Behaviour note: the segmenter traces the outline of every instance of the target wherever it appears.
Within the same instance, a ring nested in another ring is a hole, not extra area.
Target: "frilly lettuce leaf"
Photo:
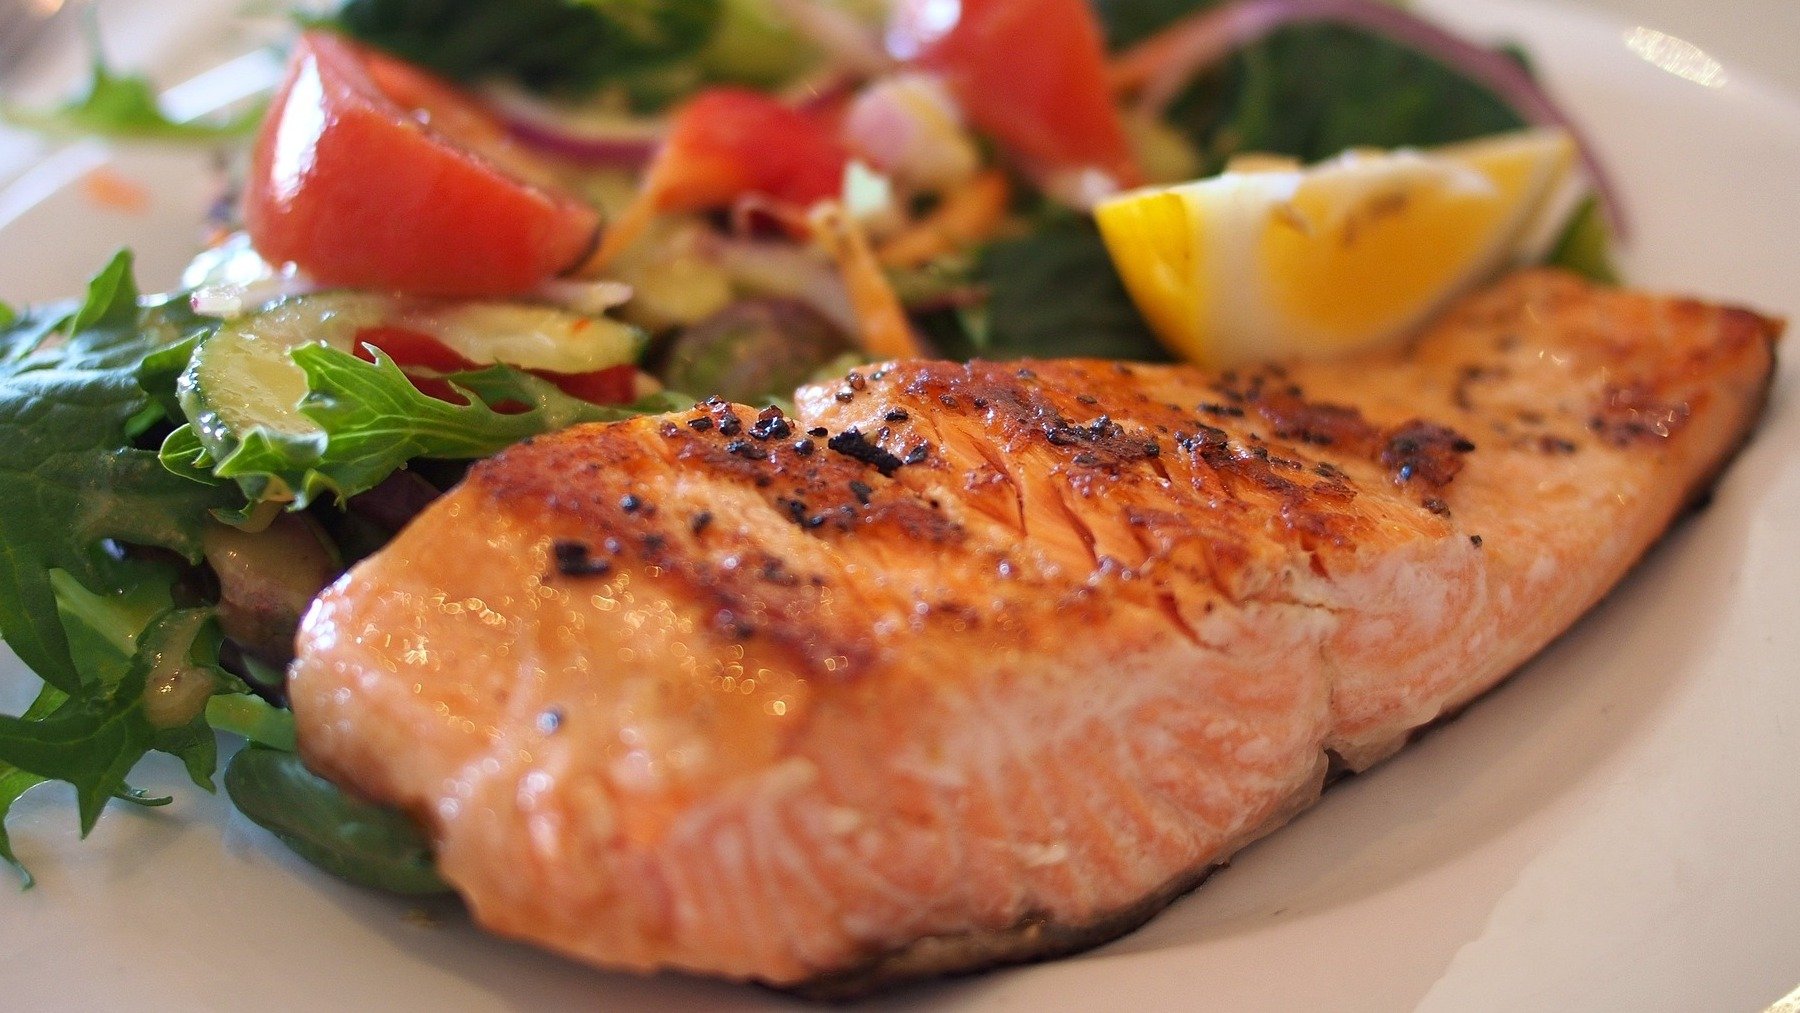
[[[456,404],[422,393],[388,356],[371,347],[373,362],[319,343],[296,348],[291,356],[307,375],[308,391],[300,410],[321,427],[319,432],[297,437],[258,428],[244,434],[224,460],[212,461],[193,432],[178,428],[163,442],[163,461],[170,469],[196,479],[209,474],[237,482],[249,499],[288,498],[296,510],[329,495],[341,501],[370,489],[414,459],[472,459],[488,456],[518,441],[583,422],[614,421],[652,412],[673,411],[692,402],[675,394],[662,394],[628,406],[601,406],[571,397],[540,377],[503,365],[444,376],[467,403]]]
[[[0,334],[0,634],[29,667],[57,689],[78,697],[89,680],[74,664],[51,584],[51,570],[65,571],[81,586],[96,592],[122,590],[138,580],[130,562],[109,548],[119,544],[167,549],[189,559],[197,559],[209,510],[229,507],[240,498],[234,490],[190,482],[165,470],[154,451],[136,444],[167,417],[166,404],[148,395],[139,382],[139,367],[155,352],[190,341],[210,327],[178,302],[140,307],[129,255],[121,253],[93,280],[87,300],[72,310],[66,306],[26,312]]]
[[[183,302],[141,304],[128,255],[122,253],[94,278],[84,302],[0,315],[0,342],[0,632],[17,655],[47,683],[36,704],[20,717],[0,716],[0,860],[14,861],[2,822],[13,801],[38,782],[55,779],[75,785],[84,833],[109,797],[155,804],[126,785],[126,775],[147,750],[160,749],[179,755],[197,782],[208,785],[216,762],[212,737],[200,715],[180,728],[155,728],[144,714],[143,687],[159,651],[213,672],[227,690],[235,681],[213,668],[218,640],[207,609],[175,611],[171,591],[180,567],[148,560],[137,549],[169,550],[176,557],[197,558],[208,513],[242,501],[235,488],[191,482],[166,470],[148,445],[170,423],[171,400],[145,390],[159,372],[145,364],[179,357],[214,325],[191,314]]]

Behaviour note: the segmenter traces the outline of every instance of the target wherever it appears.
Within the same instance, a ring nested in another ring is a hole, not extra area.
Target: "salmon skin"
[[[334,782],[412,813],[435,840],[440,867],[482,925],[611,969],[678,969],[845,997],[905,979],[1063,954],[1129,931],[1241,847],[1315,801],[1331,769],[1364,770],[1516,669],[1595,603],[1708,484],[1753,427],[1768,388],[1780,323],[1743,310],[1592,287],[1567,275],[1530,271],[1465,300],[1404,350],[1227,372],[1091,361],[885,364],[800,393],[795,416],[715,402],[673,415],[571,429],[500,453],[322,596],[303,625],[289,688],[305,760]]]

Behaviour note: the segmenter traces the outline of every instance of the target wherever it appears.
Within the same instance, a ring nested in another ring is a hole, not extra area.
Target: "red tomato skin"
[[[837,138],[830,116],[793,109],[764,94],[740,88],[718,87],[696,94],[677,113],[666,142],[651,166],[647,186],[660,211],[682,211],[728,206],[741,197],[754,194],[803,208],[839,195],[849,153]]]
[[[463,371],[475,368],[475,364],[450,348],[430,334],[409,328],[387,325],[359,328],[355,339],[357,356],[373,361],[365,346],[371,345],[383,352],[403,369],[426,369],[444,373]]]
[[[536,375],[547,380],[569,395],[591,403],[605,405],[626,404],[636,400],[636,367],[628,363],[589,372],[573,374],[544,371],[532,371]]]
[[[321,283],[447,297],[495,296],[522,292],[578,263],[594,245],[600,221],[598,212],[570,196],[523,181],[463,144],[463,138],[488,120],[485,113],[449,85],[328,33],[303,34],[294,50],[289,72],[255,141],[244,206],[244,220],[256,249],[271,263],[292,263]],[[414,101],[426,96],[439,113],[426,122],[378,85],[371,68],[379,68],[380,81]],[[478,145],[492,138],[467,137]]]
[[[895,7],[889,44],[897,56],[942,75],[972,124],[1039,170],[1056,171],[1096,168],[1110,175],[1122,188],[1138,185],[1142,179],[1107,82],[1105,42],[1087,0],[960,0],[953,24],[940,22],[946,5],[931,0],[899,0]]]

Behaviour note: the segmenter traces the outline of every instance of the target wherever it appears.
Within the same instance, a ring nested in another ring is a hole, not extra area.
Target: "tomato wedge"
[[[593,248],[601,224],[598,211],[544,180],[544,172],[530,157],[511,148],[501,125],[470,97],[422,71],[322,31],[304,34],[294,49],[289,71],[256,140],[244,204],[244,219],[255,248],[271,263],[292,263],[319,282],[449,298],[516,294],[575,266]]]
[[[1103,36],[1087,0],[965,0],[947,5],[939,0],[897,0],[887,39],[894,56],[942,75],[972,124],[1045,175],[1099,170],[1120,188],[1138,185],[1142,180],[1109,87]]]

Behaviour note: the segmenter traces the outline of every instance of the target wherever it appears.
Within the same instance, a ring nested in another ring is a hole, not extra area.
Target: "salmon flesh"
[[[1740,309],[1594,287],[1563,274],[1527,271],[1461,302],[1405,349],[1226,372],[1093,361],[883,364],[800,392],[794,416],[713,401],[686,413],[576,428],[517,446],[488,461],[321,597],[303,625],[289,689],[305,760],[327,778],[416,816],[478,923],[608,968],[691,971],[843,996],[909,978],[1063,954],[1129,931],[1240,848],[1316,800],[1330,771],[1366,769],[1518,668],[1594,604],[1709,484],[1752,428],[1767,393],[1780,323]]]

